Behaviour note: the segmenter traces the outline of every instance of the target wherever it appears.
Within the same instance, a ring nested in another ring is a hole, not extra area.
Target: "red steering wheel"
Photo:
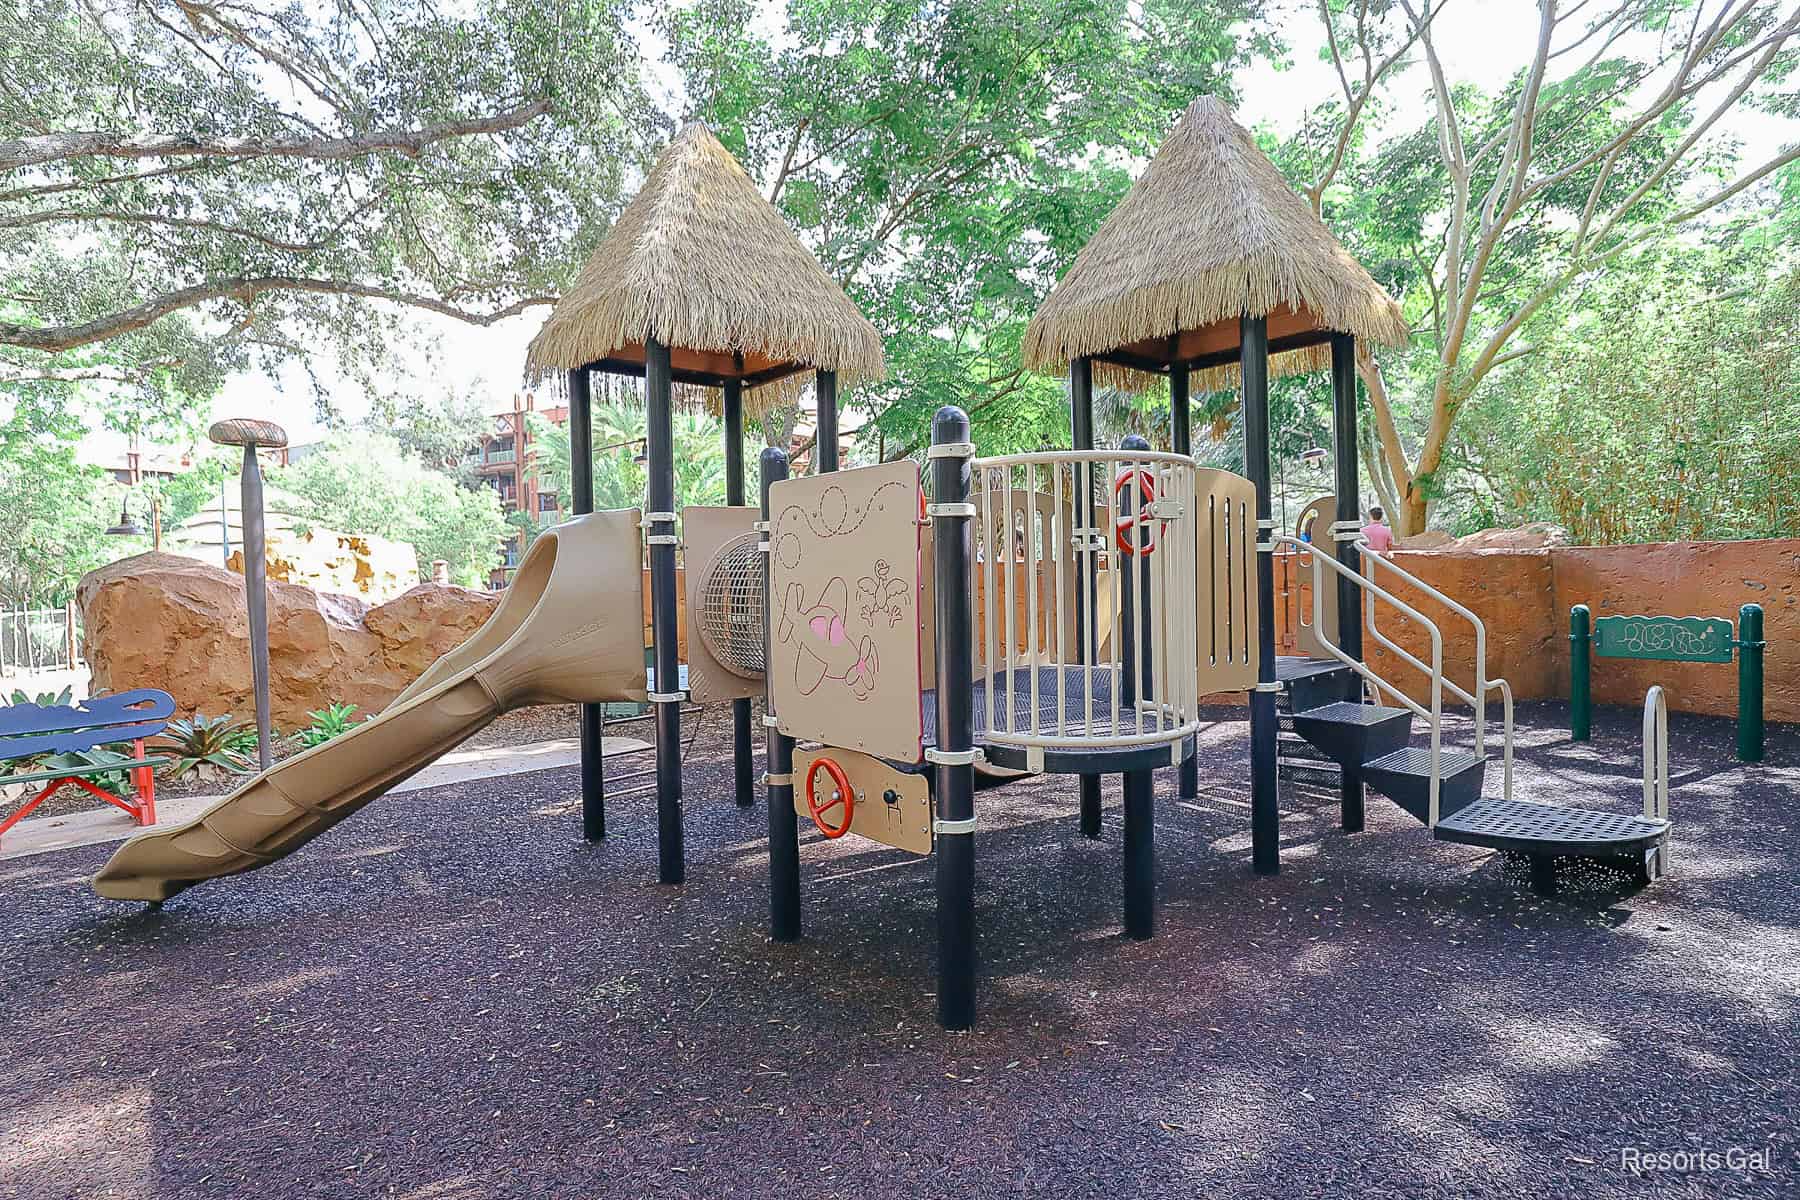
[[[1115,522],[1115,541],[1120,551],[1129,556],[1153,553],[1157,547],[1157,537],[1166,521],[1153,518],[1148,509],[1157,499],[1155,479],[1151,471],[1141,467],[1128,467],[1121,471],[1114,483],[1113,492],[1115,507],[1119,507],[1124,493],[1136,482],[1143,501],[1134,513],[1119,516]],[[1140,529],[1147,533],[1144,542],[1140,545],[1137,534]]]
[[[806,774],[806,801],[809,814],[821,834],[828,839],[840,838],[850,830],[854,811],[854,793],[846,774],[839,764],[826,756],[814,759]],[[821,803],[816,793],[816,778],[822,768],[831,776],[836,793]],[[840,806],[842,810],[841,822],[834,825],[827,821],[825,814]]]

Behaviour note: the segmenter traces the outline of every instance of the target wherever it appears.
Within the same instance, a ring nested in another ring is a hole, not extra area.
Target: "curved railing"
[[[1485,753],[1485,729],[1487,692],[1500,691],[1503,707],[1503,796],[1510,801],[1512,794],[1514,739],[1513,694],[1505,678],[1491,679],[1486,678],[1486,626],[1472,610],[1404,569],[1383,554],[1374,550],[1365,539],[1359,537],[1354,543],[1365,566],[1372,563],[1389,571],[1466,620],[1473,626],[1475,637],[1475,688],[1473,694],[1446,678],[1442,684],[1451,694],[1469,704],[1474,712],[1474,750],[1477,755]],[[1417,657],[1384,634],[1377,625],[1373,596],[1365,590],[1365,614],[1367,630],[1382,646],[1422,671],[1429,670]]]
[[[1312,554],[1314,623],[1319,644],[1337,659],[1409,710],[1427,721],[1430,739],[1429,761],[1428,826],[1436,827],[1439,817],[1441,778],[1442,699],[1445,682],[1442,670],[1442,635],[1434,622],[1384,589],[1372,579],[1341,563],[1337,558],[1316,549]],[[1432,660],[1430,667],[1408,654],[1408,659],[1428,673],[1431,684],[1431,700],[1429,710],[1382,677],[1365,663],[1348,654],[1324,635],[1324,582],[1322,566],[1359,584],[1369,598],[1379,597],[1422,626],[1430,635]],[[1309,545],[1290,535],[1275,535],[1273,544],[1300,547]]]
[[[986,740],[1027,750],[1117,748],[1178,742],[1198,730],[1195,463],[1189,456],[1147,450],[1109,449],[1016,454],[973,460],[970,496],[977,522],[977,552],[972,567],[979,596],[976,680],[985,681],[988,710]],[[1141,547],[1135,555],[1123,552],[1124,543]]]
[[[1668,788],[1668,728],[1667,707],[1664,689],[1657,685],[1651,687],[1646,695],[1643,729],[1643,774],[1644,816],[1656,820],[1669,821]],[[1655,878],[1667,873],[1669,852],[1666,836],[1655,852]]]

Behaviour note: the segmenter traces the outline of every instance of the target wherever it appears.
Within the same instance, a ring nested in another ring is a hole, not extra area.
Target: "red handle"
[[[838,763],[826,756],[814,759],[806,774],[806,801],[809,814],[822,835],[829,839],[839,838],[849,831],[854,811],[854,794],[846,774]],[[816,777],[822,767],[830,776],[838,793],[821,804],[816,793]],[[828,823],[824,814],[839,806],[843,809],[842,822],[835,825]]]
[[[1113,486],[1114,506],[1118,507],[1123,493],[1135,479],[1143,496],[1143,505],[1133,514],[1115,518],[1115,542],[1122,553],[1129,556],[1152,553],[1156,548],[1156,534],[1161,528],[1160,522],[1153,526],[1147,507],[1156,500],[1155,482],[1151,473],[1143,468],[1126,468],[1120,472]],[[1150,530],[1149,542],[1142,546],[1138,545],[1135,531],[1141,528]]]

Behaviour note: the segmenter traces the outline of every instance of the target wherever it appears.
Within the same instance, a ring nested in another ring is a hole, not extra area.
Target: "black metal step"
[[[1364,779],[1368,786],[1391,799],[1422,822],[1429,823],[1429,800],[1431,767],[1429,749],[1407,747],[1371,760],[1364,764]],[[1439,822],[1467,807],[1479,799],[1485,776],[1486,756],[1459,751],[1441,750],[1439,760]]]
[[[1313,659],[1295,656],[1278,656],[1276,664],[1276,676],[1283,689],[1282,696],[1295,713],[1338,701],[1356,700],[1360,695],[1360,680],[1353,670],[1334,659]]]
[[[1528,857],[1533,889],[1548,896],[1557,891],[1557,861],[1562,858],[1572,857],[1626,869],[1638,884],[1648,884],[1657,876],[1653,863],[1670,830],[1669,821],[1641,816],[1531,802],[1483,798],[1440,822],[1433,830],[1434,837],[1448,842],[1494,848]]]
[[[1406,746],[1411,735],[1411,714],[1407,709],[1365,704],[1353,701],[1338,701],[1296,713],[1293,718],[1295,731],[1340,765],[1357,765],[1392,754]]]
[[[1449,817],[1442,817],[1433,833],[1440,840],[1550,856],[1594,857],[1639,852],[1658,845],[1667,836],[1669,821],[1633,815],[1525,801],[1483,798]]]

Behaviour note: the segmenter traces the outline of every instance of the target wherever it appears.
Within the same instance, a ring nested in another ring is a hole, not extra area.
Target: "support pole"
[[[1089,450],[1094,449],[1092,374],[1092,359],[1078,356],[1070,363],[1072,449]],[[1080,778],[1080,830],[1083,836],[1097,839],[1101,833],[1101,777],[1096,774],[1082,774]],[[1096,602],[1095,583],[1091,571],[1083,572],[1076,588],[1075,609],[1079,661],[1086,662],[1086,642],[1080,631],[1087,629],[1087,613]],[[1094,514],[1091,479],[1077,471],[1075,478],[1077,482],[1088,478],[1087,494],[1075,496],[1075,518],[1083,528],[1093,528]]]
[[[1124,929],[1127,937],[1143,941],[1153,936],[1155,919],[1155,868],[1153,802],[1153,771],[1146,769],[1126,771],[1123,777],[1123,891]]]
[[[584,368],[567,372],[569,408],[571,511],[577,516],[593,512],[593,472],[591,394],[591,372]],[[606,837],[603,752],[604,710],[600,704],[582,704],[579,711],[580,763],[583,839],[589,842],[601,841]]]
[[[1591,740],[1591,653],[1592,649],[1590,611],[1587,605],[1576,605],[1571,608],[1570,623],[1570,706],[1571,740],[1579,742]]]
[[[272,760],[272,738],[267,600],[263,482],[255,442],[244,444],[241,477],[241,514],[251,659],[258,740],[259,770],[268,771]]]
[[[837,374],[835,370],[819,370],[816,375],[816,396],[817,416],[814,455],[814,474],[839,470],[840,460],[838,417]]]
[[[794,739],[782,735],[772,723],[777,713],[772,691],[765,674],[765,710],[767,722],[766,759],[770,780],[767,789],[769,843],[770,935],[776,942],[793,942],[801,936],[801,908],[797,817],[792,779]],[[771,516],[770,487],[789,477],[789,460],[781,449],[770,447],[763,450],[760,459],[760,514],[765,526]],[[765,529],[758,542],[763,573],[764,633],[765,663],[770,651],[772,601],[768,581],[768,536]]]
[[[1336,521],[1340,524],[1359,521],[1361,515],[1357,441],[1357,384],[1354,337],[1349,333],[1333,333],[1331,340],[1333,398],[1334,489],[1336,494]],[[1340,574],[1337,578],[1337,607],[1340,648],[1354,660],[1362,661],[1362,595],[1355,580]],[[1340,817],[1343,830],[1357,833],[1365,828],[1366,794],[1362,764],[1349,762],[1342,767],[1340,786]],[[1354,541],[1334,534],[1335,553],[1339,562],[1351,570],[1360,571],[1361,565]]]
[[[1183,365],[1172,362],[1170,370],[1171,444],[1174,453],[1191,456],[1191,440],[1190,371]],[[1182,759],[1178,769],[1178,795],[1182,798],[1192,799],[1198,796],[1198,748],[1196,743],[1196,752]]]
[[[1240,318],[1240,351],[1247,473],[1255,486],[1255,513],[1257,520],[1256,590],[1259,619],[1258,686],[1250,696],[1252,780],[1251,813],[1254,870],[1261,875],[1279,872],[1279,806],[1276,757],[1277,735],[1273,583],[1268,393],[1268,342],[1266,317],[1245,315]]]
[[[1744,762],[1761,762],[1764,756],[1764,612],[1759,604],[1747,604],[1740,608],[1738,630],[1739,662],[1739,709],[1737,733],[1737,757]]]
[[[723,404],[727,505],[738,506],[745,504],[744,449],[741,380],[733,379],[726,382],[723,388]],[[742,698],[732,701],[733,736],[736,802],[741,807],[751,806],[755,799],[750,699]]]
[[[934,766],[936,801],[935,847],[938,918],[938,1003],[940,1023],[947,1029],[970,1029],[975,1019],[974,816],[974,763],[938,763]],[[963,753],[973,749],[973,633],[970,518],[964,516],[933,516],[935,603],[938,633],[936,655],[938,698],[936,741],[939,752]],[[967,503],[971,479],[970,458],[955,456],[932,459],[934,499],[938,505]],[[944,407],[933,416],[933,445],[965,443],[970,437],[968,416],[956,407]]]
[[[676,885],[684,880],[680,722],[681,690],[677,619],[675,522],[667,517],[648,521],[651,580],[652,628],[655,663],[653,693],[672,698],[655,701],[659,882]],[[673,450],[672,383],[669,347],[654,338],[646,338],[647,506],[650,514],[671,514],[675,503]]]

